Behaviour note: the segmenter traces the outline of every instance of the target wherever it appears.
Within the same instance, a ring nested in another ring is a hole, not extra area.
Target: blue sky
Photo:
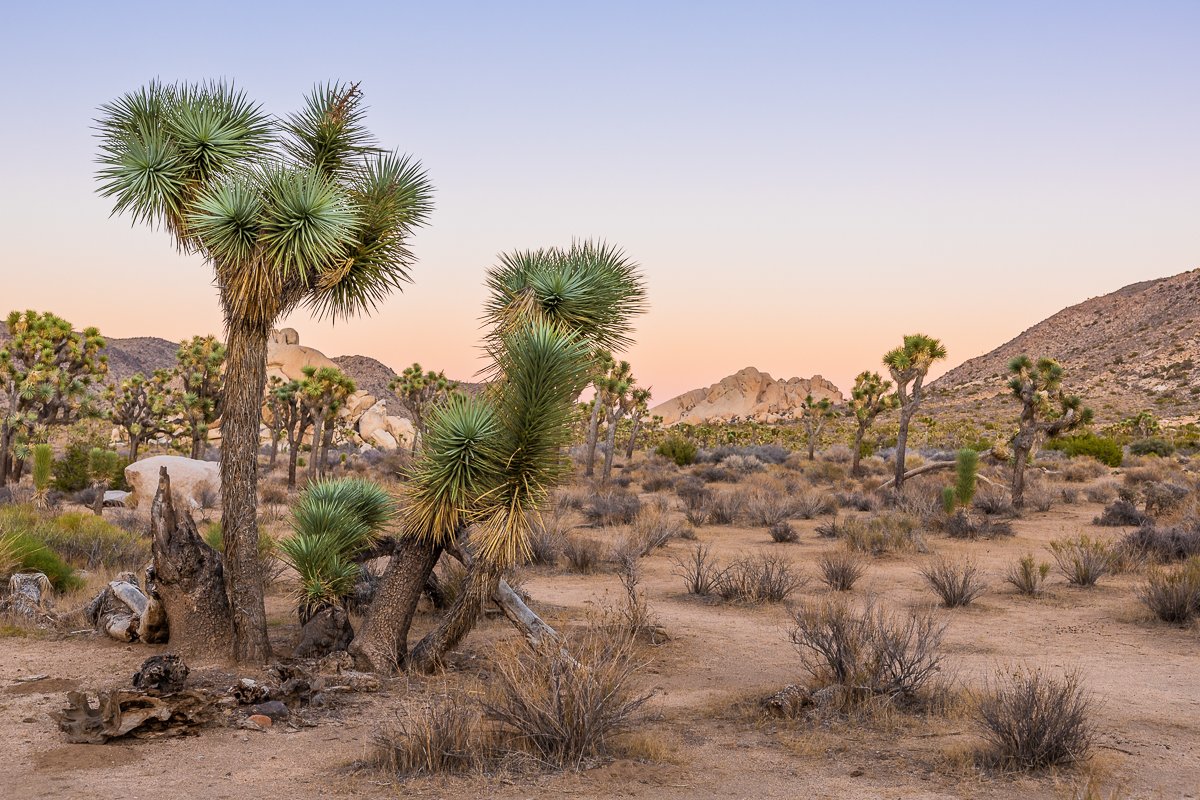
[[[653,302],[629,359],[660,400],[752,364],[779,376],[823,374],[844,386],[909,331],[922,330],[945,340],[952,364],[986,351],[1060,308],[1126,284],[1196,268],[1200,209],[1200,3],[438,3],[246,4],[8,4],[0,13],[5,36],[1,147],[4,307],[46,308],[115,336],[156,335],[171,338],[219,330],[220,316],[204,263],[176,255],[165,235],[113,218],[94,192],[94,144],[89,126],[98,105],[149,80],[233,79],[272,112],[287,114],[316,81],[361,80],[380,141],[420,157],[437,188],[437,211],[416,240],[415,283],[372,318],[332,327],[296,314],[287,322],[326,354],[365,353],[398,367],[415,360],[465,378],[476,366],[482,273],[499,251],[598,236],[621,245],[645,266]]]

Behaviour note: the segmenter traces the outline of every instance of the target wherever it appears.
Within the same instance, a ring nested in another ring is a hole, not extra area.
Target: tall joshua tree
[[[1013,506],[1019,509],[1024,506],[1024,472],[1031,454],[1041,441],[1066,433],[1090,422],[1093,416],[1092,410],[1083,406],[1080,397],[1065,394],[1062,387],[1063,369],[1054,359],[1042,358],[1035,363],[1026,354],[1010,360],[1009,371],[1012,376],[1008,384],[1013,396],[1023,404],[1018,432],[1013,441],[1013,471],[1011,489]]]
[[[412,453],[416,454],[420,439],[424,436],[426,424],[425,420],[428,412],[433,405],[444,401],[457,387],[457,383],[446,378],[443,372],[424,371],[419,363],[415,363],[389,382],[389,387],[396,395],[402,406],[408,411],[412,418],[414,433],[411,447]]]
[[[615,359],[611,353],[605,350],[598,350],[594,355],[593,373],[590,382],[594,392],[591,404],[591,410],[586,443],[586,455],[585,476],[590,477],[594,474],[595,451],[598,443],[599,429],[606,400],[603,386],[609,379],[616,365]]]
[[[111,408],[110,415],[113,424],[124,430],[129,440],[128,461],[136,461],[141,444],[161,434],[168,433],[172,427],[167,423],[170,410],[170,371],[157,369],[149,379],[139,372],[122,381],[119,386],[111,386],[107,395]]]
[[[856,476],[860,474],[861,468],[860,464],[863,442],[866,432],[879,414],[895,407],[898,403],[896,396],[890,393],[892,382],[882,378],[877,372],[865,371],[857,375],[851,392],[850,409],[856,419],[857,425],[853,445],[851,475]]]
[[[418,161],[379,149],[364,123],[365,111],[358,85],[327,84],[314,88],[299,112],[278,121],[239,91],[222,82],[169,85],[153,82],[102,107],[97,125],[100,142],[100,194],[113,199],[114,211],[168,231],[181,251],[202,254],[213,270],[224,315],[228,353],[222,421],[221,474],[226,583],[232,611],[233,654],[240,661],[263,661],[270,655],[257,553],[256,494],[259,430],[269,332],[279,318],[303,303],[322,316],[345,318],[369,311],[407,279],[414,258],[407,244],[413,230],[424,223],[431,209],[431,187]]]
[[[610,477],[616,443],[616,434],[620,421],[633,407],[635,402],[633,397],[636,381],[629,362],[622,360],[613,369],[608,377],[600,386],[605,403],[606,439],[601,481],[606,484]]]
[[[0,410],[0,487],[6,484],[13,466],[13,447],[28,439],[33,430],[48,426],[70,424],[93,412],[91,390],[93,383],[107,374],[107,356],[103,354],[105,341],[94,326],[76,333],[69,322],[49,312],[28,311],[11,311],[5,322],[10,338],[0,350],[0,392],[5,404]]]
[[[895,487],[897,491],[902,490],[905,470],[906,449],[909,425],[923,398],[924,381],[933,362],[946,358],[946,349],[939,340],[922,334],[904,335],[903,345],[884,354],[883,363],[889,370],[896,387],[896,396],[900,411],[900,416],[895,465]]]
[[[638,435],[649,414],[649,402],[652,397],[651,388],[635,388],[632,393],[631,429],[626,448],[626,458],[630,459],[633,455]]]
[[[190,440],[190,456],[193,460],[202,458],[207,444],[210,426],[220,418],[224,389],[222,373],[227,353],[225,346],[212,335],[194,337],[181,343],[177,351],[177,372],[181,385],[176,405],[182,419],[184,429]]]
[[[360,662],[377,670],[393,670],[399,666],[432,667],[473,628],[487,599],[500,591],[502,571],[528,549],[530,528],[549,491],[570,469],[562,454],[569,440],[571,415],[577,395],[594,377],[596,349],[619,350],[627,346],[630,321],[645,307],[645,292],[637,266],[614,248],[586,241],[568,248],[509,253],[488,273],[485,318],[490,327],[486,348],[491,364],[489,389],[475,397],[455,396],[432,412],[425,442],[412,466],[398,544],[363,627],[350,648]],[[425,582],[444,548],[470,562],[464,586],[441,622],[408,654],[407,632]]]
[[[831,401],[827,398],[816,401],[810,393],[799,406],[801,423],[805,430],[808,455],[809,460],[815,460],[815,447],[827,422],[836,415]]]
[[[303,370],[304,377],[299,383],[299,393],[305,409],[313,424],[311,459],[308,466],[308,475],[310,479],[321,477],[324,473],[328,447],[334,431],[333,427],[338,412],[355,390],[355,383],[338,368],[305,366]]]

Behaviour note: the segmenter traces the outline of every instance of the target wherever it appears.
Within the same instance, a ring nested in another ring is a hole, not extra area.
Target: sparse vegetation
[[[1071,584],[1086,588],[1094,586],[1100,578],[1110,573],[1113,569],[1115,561],[1114,554],[1110,546],[1105,542],[1093,539],[1085,534],[1081,534],[1076,537],[1057,539],[1050,542],[1049,548],[1061,572]]]
[[[857,582],[866,572],[866,565],[856,553],[840,550],[834,550],[823,554],[818,561],[818,567],[821,579],[831,591],[850,591]]]
[[[945,608],[957,608],[969,605],[983,593],[987,587],[980,574],[979,568],[970,560],[952,561],[937,555],[918,570],[930,588],[941,600]]]
[[[988,746],[978,756],[984,766],[998,769],[1028,771],[1073,764],[1088,758],[1094,741],[1093,700],[1083,687],[1078,672],[1068,672],[1061,678],[1051,677],[1040,670],[1018,669],[1010,673],[997,675],[980,699],[976,719]]]
[[[1044,582],[1050,571],[1050,564],[1046,562],[1037,562],[1032,554],[1026,554],[1015,563],[1010,565],[1005,575],[1005,581],[1015,587],[1018,593],[1027,596],[1040,596],[1044,590]]]
[[[1158,619],[1168,623],[1185,624],[1200,614],[1200,557],[1194,557],[1174,568],[1153,568],[1147,573],[1145,581],[1137,590],[1138,598]]]

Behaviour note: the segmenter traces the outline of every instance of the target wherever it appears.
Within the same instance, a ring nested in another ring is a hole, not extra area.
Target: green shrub
[[[685,466],[694,463],[697,452],[697,447],[694,443],[680,435],[672,434],[661,443],[656,450],[658,454],[671,460],[679,466]]]
[[[78,568],[89,569],[104,567],[139,569],[149,561],[150,550],[147,538],[123,530],[95,514],[74,512],[57,515],[45,515],[26,505],[0,508],[0,534],[16,534],[51,550],[57,557]]]
[[[1046,449],[1057,450],[1063,452],[1070,457],[1083,456],[1089,456],[1111,467],[1120,467],[1123,460],[1123,449],[1116,440],[1091,434],[1082,435],[1053,439],[1046,443]]]
[[[1175,453],[1175,446],[1171,443],[1163,439],[1155,437],[1151,437],[1138,440],[1130,444],[1129,447],[1131,454],[1140,456],[1153,455],[1162,457],[1166,457]]]
[[[53,485],[56,490],[66,493],[72,493],[87,488],[90,484],[90,466],[92,446],[90,442],[76,440],[69,443],[63,457],[55,461],[53,468],[54,480]]]
[[[75,589],[83,585],[82,579],[77,576],[74,569],[56,553],[30,533],[18,531],[0,532],[0,538],[3,542],[2,549],[12,554],[15,564],[12,568],[14,572],[41,572],[45,574],[55,589],[59,591]]]

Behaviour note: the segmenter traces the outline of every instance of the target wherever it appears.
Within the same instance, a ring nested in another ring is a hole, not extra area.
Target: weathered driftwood
[[[905,472],[902,480],[906,481],[910,478],[931,472],[956,468],[957,460],[931,462]],[[1006,488],[982,475],[977,474],[977,479],[984,483],[997,488]],[[876,491],[881,491],[895,485],[894,477],[877,487]],[[992,453],[991,449],[978,454],[981,460]]]
[[[157,593],[169,621],[173,648],[186,655],[228,653],[232,639],[232,617],[225,586],[221,555],[201,539],[188,509],[175,509],[167,468],[160,469],[159,485],[152,505],[151,524],[153,567]]]
[[[171,694],[182,690],[190,670],[181,657],[175,654],[161,654],[147,658],[132,678],[133,687],[154,694]]]
[[[149,579],[147,583],[147,593],[143,593],[133,573],[122,573],[105,587],[87,606],[84,613],[89,623],[99,631],[119,641],[157,643],[167,641],[169,632],[166,615]]]
[[[536,647],[548,638],[556,639],[560,636],[556,631],[529,608],[519,595],[502,577],[489,598],[496,604],[515,627]],[[474,561],[467,548],[456,546],[447,548],[447,553],[469,568]]]
[[[95,696],[96,704],[92,706],[92,697],[82,692],[68,692],[67,707],[51,714],[70,743],[101,744],[113,739],[130,735],[141,738],[181,735],[211,720],[215,712],[214,699],[206,693],[189,691],[160,696],[138,690],[99,691]]]
[[[26,617],[40,624],[52,624],[54,620],[52,608],[52,585],[47,576],[39,571],[34,573],[15,573],[9,579],[7,596],[0,600],[0,612]]]

